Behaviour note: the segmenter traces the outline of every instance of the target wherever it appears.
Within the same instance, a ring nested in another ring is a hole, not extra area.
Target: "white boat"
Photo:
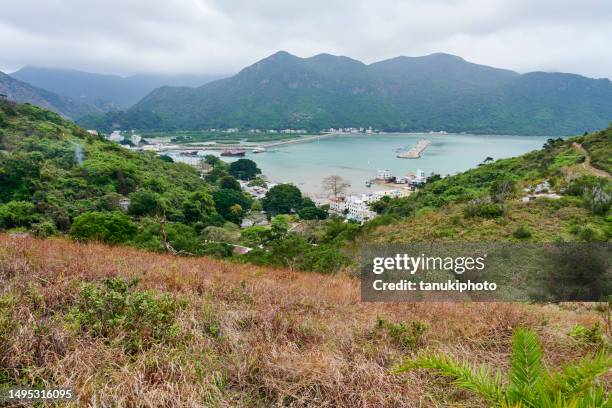
[[[266,149],[262,147],[258,147],[253,149],[253,153],[262,153],[266,152]]]

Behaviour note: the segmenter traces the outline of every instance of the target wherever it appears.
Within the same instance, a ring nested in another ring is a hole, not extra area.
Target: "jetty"
[[[411,159],[415,159],[420,158],[423,151],[431,144],[431,140],[423,139],[418,141],[416,145],[410,149],[404,152],[399,153],[397,156],[398,158]]]

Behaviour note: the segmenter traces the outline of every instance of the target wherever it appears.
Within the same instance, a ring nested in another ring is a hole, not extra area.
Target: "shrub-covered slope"
[[[449,382],[419,371],[398,375],[394,371],[404,359],[427,348],[505,371],[512,333],[518,326],[534,329],[543,340],[546,367],[559,367],[602,348],[602,314],[584,305],[549,306],[494,303],[360,303],[358,281],[345,276],[333,276],[234,264],[203,258],[182,258],[123,247],[112,247],[91,243],[80,244],[59,238],[43,239],[0,234],[0,386],[74,387],[77,399],[73,406],[218,407],[321,406],[346,407],[451,406],[486,407],[491,405],[468,393],[455,391]],[[610,387],[609,376],[602,381]]]
[[[490,158],[477,168],[438,180],[434,178],[416,193],[406,198],[384,200],[374,205],[375,209],[384,215],[371,222],[364,239],[380,242],[433,241],[516,241],[529,240],[537,242],[566,241],[606,241],[612,239],[612,218],[609,213],[612,202],[612,184],[610,174],[604,170],[610,168],[610,152],[612,148],[612,128],[568,140],[550,139],[541,150],[534,151],[522,156],[494,161]],[[390,224],[383,227],[375,228],[381,224]]]

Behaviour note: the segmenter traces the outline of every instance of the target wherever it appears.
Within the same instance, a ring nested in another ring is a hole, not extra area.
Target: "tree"
[[[216,211],[227,220],[240,225],[245,212],[249,210],[251,206],[251,199],[244,194],[242,192],[230,189],[222,189],[213,193]]]
[[[130,194],[130,203],[127,211],[132,215],[139,216],[160,214],[163,210],[163,206],[161,200],[157,194],[148,190],[141,190]]]
[[[108,243],[128,243],[134,236],[136,232],[136,225],[132,222],[128,216],[120,212],[88,212],[76,217],[71,227],[70,234],[77,239],[82,240],[96,240]]]
[[[214,155],[210,154],[204,156],[203,161],[207,164],[214,168],[214,167],[218,167],[218,166],[223,164],[222,160],[218,157]]]
[[[174,162],[173,158],[167,155],[160,155],[159,157],[162,161],[170,163],[174,163]]]
[[[238,181],[233,177],[228,175],[220,179],[219,185],[221,189],[232,189],[237,191],[241,191],[242,190],[240,185]]]
[[[270,189],[262,201],[262,207],[269,215],[273,216],[277,214],[288,214],[292,212],[297,211],[302,207],[303,199],[301,192],[297,187],[291,184],[279,184]]]
[[[313,220],[315,219],[322,220],[327,218],[327,212],[320,208],[316,207],[306,207],[301,209],[298,213],[299,217],[303,220]]]
[[[478,367],[466,361],[459,361],[446,355],[426,353],[413,360],[406,361],[397,372],[404,372],[416,369],[430,369],[443,376],[450,378],[455,386],[480,395],[494,407],[532,407],[545,408],[568,407],[608,407],[609,400],[604,387],[598,383],[597,378],[607,373],[612,367],[612,359],[605,351],[595,355],[582,358],[577,364],[569,365],[557,372],[546,370],[542,363],[543,354],[538,336],[531,330],[517,328],[512,338],[512,351],[507,385],[503,385],[501,373],[485,365]]]
[[[216,213],[215,203],[211,195],[205,191],[198,191],[191,194],[188,199],[183,204],[183,208],[182,208],[185,219],[188,223],[194,223],[200,221],[204,221]]]
[[[324,190],[328,193],[329,196],[336,198],[340,195],[343,195],[346,191],[349,186],[350,188],[350,183],[344,180],[341,176],[336,175],[332,175],[323,179],[322,185]]]
[[[6,228],[4,229],[19,227],[29,227],[38,218],[35,212],[35,207],[32,203],[24,201],[11,201],[0,206],[0,228]]]
[[[261,174],[261,170],[257,166],[255,162],[249,159],[240,159],[231,163],[229,167],[229,174],[239,179],[244,180],[248,180],[254,178],[259,174]]]

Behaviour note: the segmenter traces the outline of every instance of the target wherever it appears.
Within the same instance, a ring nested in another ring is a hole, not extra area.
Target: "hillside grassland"
[[[434,407],[454,406],[477,407],[487,405],[471,394],[454,390],[447,380],[417,371],[399,375],[393,372],[400,362],[426,348],[506,369],[510,338],[516,326],[531,328],[541,336],[548,366],[560,366],[595,351],[601,345],[578,341],[569,335],[575,325],[591,328],[604,322],[593,304],[546,305],[490,303],[360,303],[358,281],[346,276],[333,276],[259,267],[201,258],[185,258],[93,243],[78,244],[62,238],[40,239],[21,234],[1,234],[0,243],[0,384],[75,387],[78,398],[70,406],[233,406]],[[609,389],[612,379],[608,376],[602,379]]]

